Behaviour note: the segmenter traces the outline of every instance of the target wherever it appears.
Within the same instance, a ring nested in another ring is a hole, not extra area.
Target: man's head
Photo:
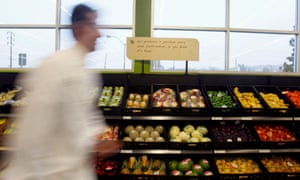
[[[91,8],[90,7],[83,4],[78,4],[80,5],[75,6],[72,13],[72,19],[71,17],[73,35],[78,42],[84,46],[90,51],[91,51],[95,50],[96,40],[96,39],[100,37],[100,33],[96,27],[96,23],[97,15],[96,11]]]

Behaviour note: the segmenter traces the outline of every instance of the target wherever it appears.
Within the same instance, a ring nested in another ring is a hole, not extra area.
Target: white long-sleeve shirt
[[[16,152],[13,158],[11,167],[7,171],[5,179],[12,180],[72,180],[90,180],[95,179],[94,170],[88,158],[88,154],[95,143],[95,136],[103,130],[106,125],[100,112],[96,111],[93,97],[91,93],[91,89],[102,85],[100,79],[97,84],[91,72],[84,68],[84,59],[87,52],[81,45],[78,44],[70,49],[58,52],[44,60],[41,67],[35,70],[24,78],[24,89],[29,91],[30,93],[26,107],[22,112],[18,113],[20,130],[15,141]]]

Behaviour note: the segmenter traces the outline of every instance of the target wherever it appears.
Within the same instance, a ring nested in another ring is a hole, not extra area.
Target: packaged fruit
[[[130,93],[127,99],[126,103],[126,107],[129,108],[143,108],[141,109],[147,108],[147,106],[149,102],[149,96],[150,95],[146,94]]]
[[[178,107],[178,103],[176,99],[176,93],[173,89],[169,88],[161,88],[154,92],[153,91],[152,97],[152,101],[153,107],[160,108],[158,107],[169,108],[174,108]]]
[[[204,97],[199,89],[188,89],[184,91],[181,91],[180,93],[181,107],[188,108],[205,108],[206,106],[204,99]]]
[[[102,92],[98,102],[98,106],[103,107],[107,106],[110,107],[117,107],[121,105],[123,96],[124,94],[124,86],[104,86],[102,90]]]

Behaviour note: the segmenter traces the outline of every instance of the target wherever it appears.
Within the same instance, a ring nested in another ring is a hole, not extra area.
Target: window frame
[[[62,29],[71,29],[71,25],[65,25],[61,23],[61,0],[56,0],[55,19],[55,24],[51,24],[47,25],[43,24],[0,24],[0,29],[19,29],[17,28],[24,29],[50,29],[55,30],[55,51],[61,50],[60,49],[60,40],[61,35],[60,33]],[[135,24],[135,4],[136,4],[135,0],[133,0],[132,9],[133,10],[132,15],[132,25],[120,25],[116,24],[112,25],[101,25],[97,24],[96,27],[99,29],[123,29],[130,30],[132,31],[132,35],[134,34]],[[120,71],[125,72],[133,72],[134,70],[134,62],[133,62],[130,69],[113,69],[105,68],[107,69],[98,68],[94,70],[96,70],[118,72]],[[19,70],[30,69],[33,67],[19,68],[15,67],[11,68],[8,68],[0,67],[0,71],[3,70],[1,71],[14,70],[12,71]]]
[[[153,21],[154,16],[152,16],[151,30],[152,34],[157,30],[183,30],[202,31],[206,31],[225,32],[225,71],[205,71],[201,70],[193,71],[188,71],[191,73],[219,73],[248,74],[292,74],[292,75],[300,73],[299,52],[300,54],[300,0],[296,0],[295,21],[295,30],[275,30],[265,29],[243,28],[230,28],[230,0],[226,0],[225,6],[226,10],[225,11],[225,27],[210,27],[188,26],[170,26],[154,25],[154,19]],[[229,63],[230,59],[230,32],[250,33],[273,34],[278,34],[293,35],[296,37],[295,54],[295,72],[238,72],[230,71]],[[172,71],[161,71],[152,69],[152,64],[150,67],[150,72],[157,73],[157,72],[170,73],[178,73],[178,71],[174,72]],[[155,0],[152,0],[152,13],[156,12],[155,11],[154,7]],[[182,73],[188,73],[187,71]]]

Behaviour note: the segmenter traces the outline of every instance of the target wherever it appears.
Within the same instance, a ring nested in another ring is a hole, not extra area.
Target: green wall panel
[[[136,0],[136,7],[135,26],[135,37],[151,37],[151,10],[152,0]],[[137,73],[149,73],[150,71],[150,61],[148,60],[142,60],[144,61],[138,60],[140,61],[135,61],[134,66],[134,72]]]

